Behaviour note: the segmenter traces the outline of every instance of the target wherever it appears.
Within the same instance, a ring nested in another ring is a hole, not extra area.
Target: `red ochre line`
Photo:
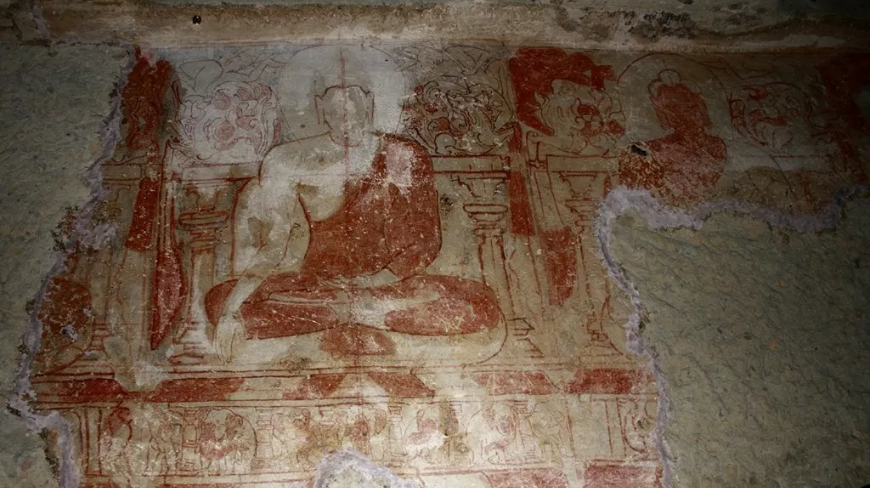
[[[437,167],[433,169],[435,174],[449,175],[456,174],[466,174],[487,176],[491,176],[506,179],[508,178],[508,170],[464,170],[438,169]],[[337,178],[343,176],[335,173],[315,172],[298,173],[299,176],[316,177],[324,177]],[[219,177],[200,180],[198,181],[230,181],[253,179],[254,175],[246,177]],[[123,179],[111,180],[112,181],[138,181],[139,177],[134,179]],[[569,171],[556,171],[556,173],[565,172]],[[347,175],[348,173],[343,174]]]
[[[383,463],[385,467],[389,468],[394,474],[402,476],[412,475],[429,476],[449,475],[516,476],[526,480],[526,476],[543,475],[548,475],[558,477],[564,477],[564,472],[549,465],[537,463],[528,463],[519,468],[497,468],[481,467],[476,469],[472,468],[418,468],[404,468],[398,464],[387,461]],[[315,474],[317,470],[311,470],[291,472],[258,471],[251,476],[276,475],[282,476],[281,478],[258,481],[245,481],[245,483],[272,483],[284,481],[297,481],[309,479]],[[170,488],[193,487],[202,488],[209,487],[238,486],[238,481],[225,483],[221,481],[201,484],[195,484],[185,483],[179,484],[168,482],[160,487]],[[180,474],[160,475],[161,478],[168,479],[202,478],[202,474]],[[555,488],[551,486],[523,486],[523,488]],[[223,475],[235,479],[246,475]],[[627,467],[636,467],[629,464]]]
[[[647,389],[649,385],[654,384],[654,380],[651,374],[645,370],[625,369],[597,369],[593,370],[578,370],[574,379],[564,390],[569,393],[584,394],[625,394],[639,392]]]
[[[475,374],[498,373],[511,374],[540,372],[547,373],[556,373],[570,371],[610,375],[637,373],[645,373],[644,369],[596,368],[575,370],[568,361],[535,361],[526,363],[515,363],[515,365],[536,367],[535,371],[519,371],[490,366],[486,367],[476,367],[469,365],[460,365],[426,368],[410,368],[406,366],[386,366],[370,367],[364,366],[341,368],[330,367],[308,368],[289,374],[286,370],[276,369],[274,374],[270,374],[268,370],[257,370],[255,375],[245,371],[231,370],[215,370],[210,368],[209,371],[169,371],[169,373],[179,376],[170,380],[206,380],[240,378],[238,379],[302,378],[317,374],[358,374],[381,373],[414,374],[418,376],[439,375],[449,372],[465,374]],[[48,375],[38,375],[32,380],[32,384],[54,384],[60,381],[91,380],[114,380],[112,375],[96,375],[88,373],[53,373]]]
[[[279,399],[230,399],[231,395],[237,393],[248,378],[242,377],[227,378],[189,378],[164,381],[152,392],[129,392],[113,379],[95,379],[76,381],[34,383],[34,386],[41,385],[51,386],[51,390],[39,394],[44,398],[37,402],[44,405],[61,403],[80,404],[113,402],[136,399],[149,402],[172,403],[238,402],[259,403],[270,402],[280,404]],[[635,394],[644,392],[653,382],[652,376],[644,370],[598,369],[577,371],[574,379],[562,391],[551,383],[545,372],[515,373],[477,373],[475,381],[491,390],[479,397],[519,394],[546,395],[563,393],[582,394]],[[436,392],[413,375],[388,373],[373,373],[368,375],[373,381],[387,390],[387,395],[370,398],[423,398],[437,396]],[[319,398],[298,398],[298,400],[316,399],[321,401],[330,400],[329,395],[339,387],[331,388],[326,383],[326,391],[314,386],[324,396]],[[301,384],[285,391],[288,395],[301,394]],[[251,391],[252,396],[266,391]],[[346,399],[350,397],[340,397],[332,400]],[[399,383],[391,382],[395,378]]]
[[[547,395],[559,392],[559,390],[551,381],[544,372],[538,371],[532,372],[507,372],[477,373],[472,375],[475,381],[480,385],[487,388],[490,393],[494,395],[514,394],[537,395]]]
[[[371,366],[323,367],[314,367],[301,370],[288,374],[286,369],[267,369],[261,368],[256,370],[218,369],[210,366],[199,370],[193,368],[189,369],[181,369],[175,366],[163,370],[170,374],[176,375],[178,379],[191,379],[241,377],[246,379],[269,378],[295,378],[318,374],[334,373],[339,374],[359,374],[387,372],[407,373],[412,372],[417,375],[440,374],[447,372],[467,373],[510,372],[516,372],[517,366],[525,366],[532,367],[537,370],[546,369],[556,372],[569,370],[574,371],[573,363],[560,359],[545,360],[519,361],[512,363],[512,369],[506,369],[502,366],[453,365],[434,367],[412,367],[401,365]],[[88,373],[68,373],[59,372],[48,374],[39,374],[34,376],[33,383],[54,383],[56,379],[112,379],[114,375],[108,374],[99,375]]]

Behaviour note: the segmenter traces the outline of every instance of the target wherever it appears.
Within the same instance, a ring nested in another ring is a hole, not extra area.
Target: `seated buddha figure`
[[[276,146],[266,155],[258,175],[241,190],[235,206],[233,260],[236,279],[216,285],[206,296],[206,309],[214,326],[212,347],[216,357],[227,362],[267,362],[290,356],[342,358],[385,357],[418,365],[428,360],[463,356],[462,344],[474,345],[474,356],[498,350],[504,337],[504,322],[493,291],[483,283],[459,277],[427,274],[426,270],[441,251],[441,227],[432,161],[421,145],[375,129],[375,97],[371,89],[343,75],[315,96],[313,105],[325,133]]]

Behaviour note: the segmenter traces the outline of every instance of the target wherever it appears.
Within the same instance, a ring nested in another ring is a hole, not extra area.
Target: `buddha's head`
[[[359,146],[369,134],[374,133],[374,97],[372,93],[359,86],[354,85],[350,86],[331,86],[321,95],[315,97],[315,104],[319,122],[329,128],[329,136],[335,144],[347,146]]]
[[[296,53],[287,63],[276,86],[276,90],[288,135],[292,138],[303,138],[328,133],[335,143],[357,145],[365,134],[378,133],[395,133],[400,130],[400,121],[407,90],[405,77],[398,64],[390,55],[373,47],[324,45],[308,48]]]

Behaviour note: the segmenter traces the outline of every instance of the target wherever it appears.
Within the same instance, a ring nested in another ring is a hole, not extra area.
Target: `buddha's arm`
[[[309,225],[303,211],[294,185],[288,181],[275,177],[262,179],[240,198],[234,221],[236,253],[234,267],[239,279],[226,302],[222,315],[236,315],[244,302],[262,283],[269,276],[298,270],[309,243]]]
[[[372,275],[367,275],[357,276],[349,279],[351,285],[356,288],[370,288],[388,285],[398,282],[401,279],[388,268],[385,268]]]
[[[394,164],[399,168],[410,166],[410,175],[411,185],[403,188],[391,187],[387,205],[389,217],[385,226],[385,236],[392,255],[388,270],[402,279],[422,273],[436,258],[441,248],[441,238],[438,194],[435,185],[435,176],[431,159],[422,147],[408,144],[394,155],[396,160],[406,160],[404,164]],[[391,166],[390,155],[388,155],[388,171],[397,170]],[[395,179],[401,181],[404,177],[397,175]]]
[[[242,338],[243,326],[239,312],[243,303],[256,291],[266,278],[273,274],[298,270],[308,246],[309,238],[309,226],[301,205],[297,191],[298,176],[292,173],[294,164],[287,164],[288,154],[283,151],[273,149],[264,160],[260,177],[247,185],[239,196],[234,215],[234,271],[239,278],[227,299],[214,331],[213,342],[213,352],[221,359],[227,362],[233,359],[234,344]]]

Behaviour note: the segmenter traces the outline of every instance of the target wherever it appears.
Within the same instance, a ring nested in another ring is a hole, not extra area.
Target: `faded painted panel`
[[[658,394],[645,360],[628,352],[622,327],[629,309],[601,266],[591,224],[600,203],[617,186],[646,190],[667,204],[684,207],[723,197],[811,210],[830,202],[835,186],[867,178],[852,139],[866,127],[859,112],[844,120],[832,114],[863,90],[867,80],[827,69],[836,59],[773,64],[768,57],[698,57],[567,52],[559,48],[525,47],[333,44],[139,52],[122,96],[124,137],[109,162],[97,215],[120,230],[117,240],[95,249],[79,243],[66,258],[66,271],[50,280],[38,317],[46,327],[33,378],[41,409],[62,409],[74,419],[82,472],[87,483],[138,486],[160,480],[168,486],[307,482],[323,455],[350,448],[426,486],[444,486],[456,479],[487,487],[659,486],[663,469],[652,437]],[[754,185],[768,176],[784,185],[782,194]]]

